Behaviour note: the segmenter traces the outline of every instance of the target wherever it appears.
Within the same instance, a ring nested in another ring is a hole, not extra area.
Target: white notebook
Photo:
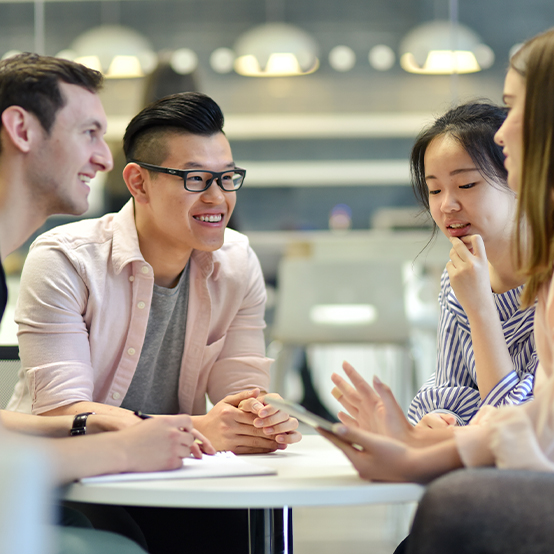
[[[250,476],[267,475],[277,474],[277,469],[252,463],[230,452],[219,452],[212,456],[204,454],[201,460],[191,457],[183,459],[183,467],[175,470],[154,472],[110,474],[84,478],[79,481],[85,484],[108,483],[115,482],[149,480],[206,478]]]

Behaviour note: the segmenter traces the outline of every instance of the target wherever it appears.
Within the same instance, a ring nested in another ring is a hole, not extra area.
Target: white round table
[[[292,552],[292,541],[290,509],[295,506],[334,506],[412,502],[419,500],[424,490],[423,486],[410,483],[373,483],[362,480],[343,454],[329,442],[319,435],[305,435],[300,443],[290,446],[286,450],[264,455],[252,455],[246,457],[249,462],[275,468],[278,474],[265,476],[119,482],[87,484],[77,483],[70,485],[64,492],[64,499],[80,502],[137,506],[204,508],[248,508],[250,512],[250,525],[251,552],[262,553]]]

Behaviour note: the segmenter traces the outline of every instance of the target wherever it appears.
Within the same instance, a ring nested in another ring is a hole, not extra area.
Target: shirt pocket
[[[217,340],[211,344],[204,347],[201,366],[204,368],[211,368],[218,358],[224,346],[226,338],[226,334],[224,336]]]

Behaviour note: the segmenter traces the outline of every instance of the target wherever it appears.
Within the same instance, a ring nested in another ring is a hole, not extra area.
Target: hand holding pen
[[[191,453],[197,458],[201,458],[203,453],[207,454],[212,455],[216,453],[216,451],[209,440],[196,429],[192,429],[191,433],[194,437],[194,443],[190,445]],[[138,417],[143,420],[153,419],[153,416],[146,414],[139,410],[134,411],[134,415]],[[184,431],[186,429],[181,429]]]

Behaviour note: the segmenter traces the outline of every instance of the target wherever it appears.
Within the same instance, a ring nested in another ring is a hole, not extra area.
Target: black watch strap
[[[86,427],[87,419],[89,415],[94,415],[96,412],[85,412],[75,416],[72,427],[69,433],[70,436],[86,435]]]

